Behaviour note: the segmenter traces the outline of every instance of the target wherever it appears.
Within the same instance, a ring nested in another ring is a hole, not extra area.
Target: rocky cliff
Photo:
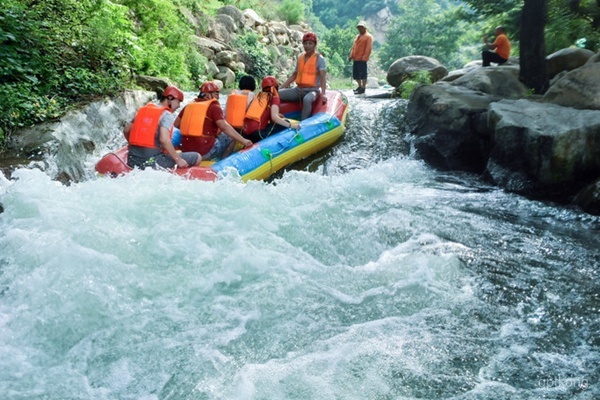
[[[581,49],[566,49],[548,57],[548,66],[552,73],[551,87],[544,96],[534,96],[518,81],[519,71],[518,63],[484,68],[474,63],[459,71],[454,71],[442,78],[436,75],[437,82],[431,85],[423,85],[414,91],[409,101],[407,119],[411,132],[409,139],[417,155],[435,167],[447,170],[463,170],[481,174],[494,183],[508,190],[531,197],[574,204],[591,213],[600,214],[600,95],[600,55]],[[404,62],[397,67],[413,73],[414,68]],[[402,76],[403,70],[388,71],[388,77]],[[430,67],[439,70],[434,62]]]

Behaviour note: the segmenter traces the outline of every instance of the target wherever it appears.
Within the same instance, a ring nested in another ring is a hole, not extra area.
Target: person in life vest
[[[489,42],[486,36],[482,37],[487,49],[482,51],[482,66],[485,67],[490,66],[491,61],[500,65],[501,65],[507,62],[510,56],[511,43],[507,36],[506,36],[504,27],[500,26],[495,28],[495,32],[496,37],[493,43]]]
[[[127,164],[132,168],[137,167],[143,169],[148,166],[170,168],[176,167],[185,168],[199,164],[201,160],[200,154],[196,152],[177,153],[171,142],[171,132],[175,117],[173,112],[179,108],[184,96],[183,92],[174,86],[167,86],[163,92],[159,105],[150,103],[140,108],[132,122],[127,124],[122,132],[129,143]]]
[[[373,41],[373,37],[367,31],[366,23],[364,21],[360,21],[356,27],[359,32],[355,39],[349,55],[349,60],[353,61],[353,79],[355,79],[358,85],[357,89],[353,91],[356,94],[364,94],[365,92],[367,80],[367,63],[370,57],[372,51]]]
[[[325,60],[322,55],[316,52],[317,40],[317,35],[311,31],[304,34],[302,41],[304,49],[304,53],[299,56],[295,69],[291,76],[282,84],[279,93],[281,101],[295,101],[303,103],[301,119],[305,119],[310,116],[313,102],[317,99],[320,93],[322,102],[326,104],[326,75],[327,69]],[[292,82],[296,83],[295,87],[289,88]]]
[[[254,143],[286,128],[300,129],[299,123],[293,123],[288,120],[281,117],[279,113],[280,100],[278,92],[278,88],[279,84],[276,78],[272,76],[267,76],[262,81],[262,90],[254,99],[246,112],[244,120],[242,134]]]
[[[225,111],[225,117],[228,123],[237,130],[241,131],[245,114],[248,107],[254,98],[254,92],[256,89],[256,82],[253,76],[247,75],[241,77],[238,85],[238,89],[235,90],[228,96]]]
[[[238,141],[245,147],[250,147],[253,143],[239,134],[226,120],[218,100],[219,96],[219,88],[213,81],[202,83],[199,95],[195,100],[184,107],[174,122],[174,126],[180,129],[182,138],[181,145],[182,151],[195,151],[201,154],[203,159],[214,159],[227,157],[233,150],[234,141]]]

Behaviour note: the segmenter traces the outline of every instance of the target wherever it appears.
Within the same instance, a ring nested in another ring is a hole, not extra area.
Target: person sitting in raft
[[[241,136],[226,120],[218,100],[219,96],[219,88],[216,83],[209,81],[201,85],[199,96],[195,100],[184,107],[175,121],[174,126],[180,129],[182,138],[181,145],[182,151],[195,151],[201,154],[203,159],[219,159],[227,157],[233,150],[234,141],[239,141],[245,148],[254,145],[251,141]]]
[[[325,60],[323,56],[316,52],[317,41],[318,39],[316,34],[312,32],[308,32],[303,35],[302,42],[305,52],[298,57],[296,68],[290,77],[282,84],[279,93],[281,101],[288,102],[294,101],[303,103],[301,117],[302,121],[310,116],[312,109],[312,104],[317,98],[320,92],[323,104],[327,102],[326,93],[326,75],[327,69]],[[292,82],[296,83],[296,87],[288,88]]]
[[[165,168],[172,168],[176,166],[184,168],[200,164],[201,158],[200,154],[196,152],[189,152],[177,153],[171,141],[171,133],[175,117],[173,112],[179,108],[184,96],[183,92],[175,86],[167,86],[163,92],[159,105],[150,103],[140,108],[132,122],[127,124],[123,131],[124,135],[128,142],[128,152],[127,163],[129,167],[133,168],[137,167],[143,169],[149,166],[154,168],[158,166]]]
[[[228,96],[225,111],[225,120],[240,133],[241,131],[245,114],[247,109],[254,98],[254,92],[256,89],[256,82],[253,76],[249,75],[245,75],[239,80],[238,89],[235,90]]]
[[[272,76],[267,76],[262,81],[262,90],[255,98],[250,105],[245,116],[243,126],[242,135],[255,143],[269,136],[286,128],[300,129],[299,123],[293,123],[288,120],[281,117],[279,113],[280,100],[278,92],[278,88],[279,84],[276,78]]]

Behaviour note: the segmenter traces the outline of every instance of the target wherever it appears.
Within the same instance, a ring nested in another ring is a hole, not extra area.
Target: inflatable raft
[[[189,179],[196,179],[211,181],[218,179],[219,173],[229,171],[237,171],[243,181],[267,179],[275,172],[332,145],[343,135],[348,111],[348,100],[341,92],[331,90],[326,93],[327,101],[324,105],[319,97],[315,102],[311,116],[305,120],[301,121],[299,130],[286,129],[256,143],[252,147],[240,150],[217,162],[203,161],[200,166],[172,169],[172,173],[183,176]],[[132,170],[127,165],[127,145],[116,152],[107,154],[96,164],[95,169],[99,174],[115,177],[125,174]],[[280,112],[290,119],[299,119],[301,111],[301,103],[281,103]]]

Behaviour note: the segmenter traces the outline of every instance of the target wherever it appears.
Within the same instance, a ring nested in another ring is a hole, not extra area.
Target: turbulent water
[[[600,219],[577,211],[508,194],[469,175],[437,172],[414,158],[404,140],[403,100],[358,99],[349,94],[351,107],[346,134],[339,144],[266,182],[241,183],[232,176],[214,183],[187,181],[159,171],[136,172],[119,179],[93,177],[93,163],[122,139],[115,137],[104,147],[78,161],[88,169],[88,178],[68,186],[53,180],[50,172],[28,167],[0,180],[0,286],[0,399],[553,399],[600,399]]]

